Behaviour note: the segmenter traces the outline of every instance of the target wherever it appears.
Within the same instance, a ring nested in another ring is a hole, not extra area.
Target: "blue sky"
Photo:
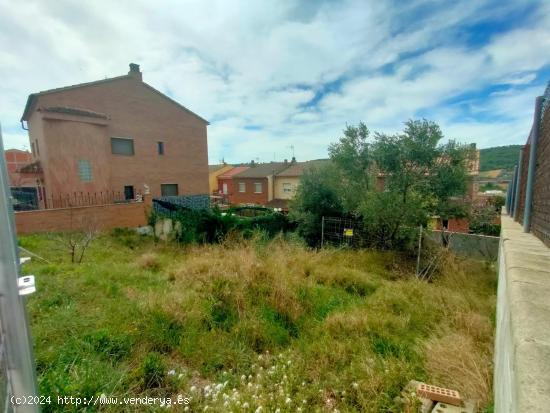
[[[484,147],[524,143],[530,128],[535,97],[542,94],[550,76],[550,2],[544,1],[308,1],[207,1],[153,2],[145,0],[121,1],[29,1],[0,0],[0,114],[6,147],[28,148],[26,131],[20,128],[19,121],[28,93],[127,73],[128,62],[140,63],[145,81],[210,121],[208,133],[210,163],[223,159],[230,162],[280,160],[290,157],[292,145],[298,160],[326,157],[328,144],[338,139],[344,126],[364,121],[374,131],[397,133],[407,119],[424,117],[440,124],[446,137]]]

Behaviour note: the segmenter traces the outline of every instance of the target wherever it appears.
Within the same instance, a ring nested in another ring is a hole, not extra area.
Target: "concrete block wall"
[[[532,234],[524,233],[521,226],[508,216],[503,216],[499,253],[499,279],[497,299],[497,310],[495,352],[494,386],[495,412],[499,413],[542,412],[550,411],[550,249]]]

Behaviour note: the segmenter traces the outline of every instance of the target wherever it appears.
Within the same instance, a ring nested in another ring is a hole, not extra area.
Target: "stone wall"
[[[524,233],[521,226],[508,216],[503,215],[499,254],[499,277],[497,301],[494,384],[495,412],[504,413],[549,411],[550,403],[550,303],[550,249],[532,234]]]

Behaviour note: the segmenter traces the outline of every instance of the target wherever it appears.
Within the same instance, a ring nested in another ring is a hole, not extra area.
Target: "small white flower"
[[[189,411],[190,410],[189,406],[185,406],[184,411]]]
[[[223,405],[225,406],[223,407],[228,407],[229,406],[229,402],[227,401],[225,401]]]
[[[281,412],[280,408],[277,408],[275,411],[275,413],[280,413]]]
[[[195,387],[194,385],[190,387],[190,391],[192,392],[196,392],[197,390],[196,385]]]
[[[290,404],[292,401],[288,396],[285,401],[286,404]]]
[[[291,365],[291,360],[288,360],[287,363],[287,365]]]
[[[183,378],[184,374],[180,373],[178,376],[178,380],[179,379]]]
[[[258,360],[262,360],[263,358],[264,357],[260,354],[258,357]]]
[[[242,405],[243,409],[248,409],[249,407],[249,406],[248,402],[246,402]]]
[[[170,376],[174,376],[176,375],[176,371],[172,369],[173,370],[168,371],[167,375],[168,374]]]
[[[263,410],[262,406],[259,406],[255,411],[255,413],[259,413]]]
[[[246,376],[243,374],[241,377],[241,381],[245,381],[246,380]]]
[[[353,388],[356,389],[360,386],[359,385],[357,382],[353,382],[352,385]]]
[[[302,412],[302,408],[300,407],[298,407],[297,410],[297,412],[300,412],[298,413]]]
[[[303,404],[307,404],[307,402],[305,399],[303,400],[302,401]]]

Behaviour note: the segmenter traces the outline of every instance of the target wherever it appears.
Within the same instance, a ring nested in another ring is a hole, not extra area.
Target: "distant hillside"
[[[522,145],[511,145],[507,146],[503,146],[483,149],[480,150],[480,171],[486,171],[498,169],[511,169],[517,163],[520,149],[521,149]]]

